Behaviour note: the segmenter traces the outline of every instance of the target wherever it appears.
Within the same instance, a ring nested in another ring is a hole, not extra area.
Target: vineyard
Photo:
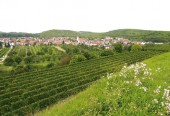
[[[57,66],[45,70],[28,72],[29,73],[23,73],[15,75],[12,75],[4,77],[0,77],[0,115],[23,115],[33,113],[46,107],[51,104],[53,104],[71,95],[75,94],[84,89],[88,87],[91,83],[100,78],[101,78],[109,72],[116,72],[120,70],[124,64],[128,65],[137,62],[139,62],[145,59],[152,57],[163,52],[160,51],[140,51],[138,52],[126,52],[101,58],[89,60],[78,63],[67,65],[61,66]],[[36,50],[31,50],[34,51]]]
[[[50,68],[57,65],[58,66],[65,65],[73,63],[75,63],[87,60],[100,58],[104,56],[118,54],[112,49],[107,50],[101,47],[90,46],[80,45],[75,46],[73,45],[62,45],[58,46],[48,45],[36,45],[34,46],[16,46],[12,49],[10,51],[8,54],[7,58],[4,61],[2,66],[10,67],[10,72],[13,73],[17,74],[21,73],[35,70],[39,70],[47,68]]]
[[[4,58],[4,57],[7,53],[9,50],[9,48],[2,48],[4,49],[0,49],[0,64],[3,62]]]
[[[144,49],[148,50],[159,51],[168,51],[166,52],[170,51],[170,44],[163,44],[157,45],[154,44],[150,45],[146,45],[145,44]]]
[[[22,72],[25,72],[22,69],[27,65],[32,66],[30,65],[35,66],[35,70],[36,69],[45,67],[49,64],[51,63],[56,64],[59,62],[59,58],[62,57],[63,53],[55,48],[54,46],[40,46],[42,45],[38,46],[16,46],[9,52],[8,56],[4,62],[4,65],[7,66],[11,66],[14,68],[12,69],[17,69],[19,67],[23,67],[21,68]],[[34,68],[32,67],[31,67],[32,71]],[[18,70],[20,70],[19,68]]]
[[[17,56],[24,57],[34,55],[44,55],[45,53],[43,52],[48,52],[45,54],[49,54],[47,53],[52,54],[54,52],[58,52],[54,47],[50,46],[16,46],[11,52],[9,55],[10,56]]]
[[[0,58],[4,56],[9,50],[9,48],[2,48],[4,49],[0,49]]]

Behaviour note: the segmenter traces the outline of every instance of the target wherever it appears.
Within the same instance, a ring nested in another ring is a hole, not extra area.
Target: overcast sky
[[[80,31],[104,32],[111,30],[129,28],[137,29],[154,30],[170,30],[170,0],[0,0],[0,31],[7,32],[28,32],[35,33],[40,32],[51,29],[60,29]]]

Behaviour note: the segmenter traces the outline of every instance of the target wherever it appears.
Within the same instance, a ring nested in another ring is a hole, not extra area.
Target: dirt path
[[[58,46],[56,46],[54,47],[60,51],[65,52],[66,52],[64,49]]]

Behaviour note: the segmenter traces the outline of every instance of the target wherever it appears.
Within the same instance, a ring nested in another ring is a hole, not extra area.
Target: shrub
[[[123,51],[123,47],[121,43],[116,43],[118,44],[114,44],[115,51],[119,53],[121,53]]]
[[[4,65],[8,66],[12,66],[14,62],[14,61],[11,57],[7,57],[4,62]]]
[[[74,55],[71,60],[70,63],[74,63],[79,62],[86,60],[86,59],[87,58],[82,55]]]
[[[142,49],[143,48],[139,45],[135,44],[131,46],[131,51],[136,52],[137,51],[141,51]]]

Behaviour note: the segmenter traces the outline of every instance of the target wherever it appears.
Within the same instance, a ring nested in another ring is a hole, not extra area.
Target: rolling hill
[[[105,32],[101,33],[91,32],[81,31],[63,30],[58,30],[52,29],[54,30],[50,30],[39,33],[31,34],[33,33],[24,33],[18,32],[20,33],[12,32],[8,33],[2,32],[0,32],[0,37],[34,37],[46,38],[55,37],[74,37],[78,36],[80,37],[92,39],[97,38],[103,38],[108,36],[113,37],[123,37],[131,40],[144,41],[161,42],[170,42],[170,31],[156,31],[148,30],[130,29],[121,29]]]
[[[41,37],[45,38],[48,37],[52,37],[57,36],[55,37],[62,36],[68,36],[73,37],[77,36],[91,39],[98,38],[103,38],[108,36],[113,37],[123,37],[131,40],[144,41],[161,42],[170,42],[170,31],[156,31],[146,30],[130,29],[118,29],[120,30],[115,30],[107,32],[100,33],[88,32],[84,32],[80,31],[80,32],[68,30],[51,30],[43,32],[38,34],[40,38]]]

